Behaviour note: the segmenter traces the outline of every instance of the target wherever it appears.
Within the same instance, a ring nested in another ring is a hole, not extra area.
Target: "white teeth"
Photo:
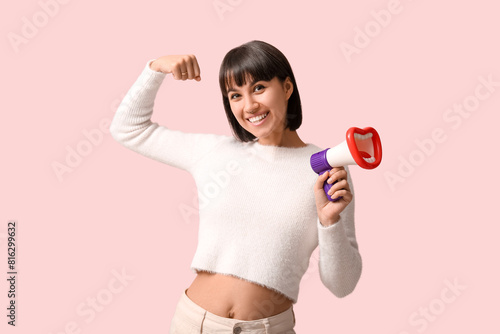
[[[373,135],[373,133],[369,133],[365,135],[357,134],[359,133],[354,133],[354,135],[355,139],[359,139],[362,140],[371,138]]]
[[[371,158],[363,158],[366,162],[371,163],[375,162],[375,158],[373,157],[369,157]]]
[[[253,123],[257,122],[264,118],[269,114],[267,113],[254,117],[250,118],[249,121]]]

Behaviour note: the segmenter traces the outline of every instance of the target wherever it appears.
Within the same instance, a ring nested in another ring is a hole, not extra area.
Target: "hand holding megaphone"
[[[380,164],[382,157],[382,148],[380,138],[376,130],[371,127],[362,128],[350,127],[346,134],[346,139],[340,144],[332,148],[328,148],[312,155],[310,159],[310,163],[313,170],[320,175],[334,167],[340,167],[346,165],[357,165],[365,169],[374,169]],[[328,200],[336,202],[343,197],[332,199],[328,192],[334,183],[330,184],[325,181],[323,187]]]

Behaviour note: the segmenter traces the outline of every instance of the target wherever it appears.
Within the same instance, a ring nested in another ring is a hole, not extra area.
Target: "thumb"
[[[320,174],[315,183],[314,188],[314,192],[316,193],[321,192],[324,194],[323,183],[328,179],[329,175],[329,171],[328,170]],[[326,195],[323,196],[325,196],[326,199]]]
[[[329,171],[325,171],[324,173],[320,174],[314,186],[314,192],[316,200],[317,207],[319,208],[324,206],[330,202],[327,197],[324,190],[323,186],[325,181],[328,179],[329,175]]]

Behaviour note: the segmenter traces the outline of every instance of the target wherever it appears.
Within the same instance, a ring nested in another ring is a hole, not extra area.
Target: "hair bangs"
[[[221,67],[221,72],[220,77],[221,85],[224,95],[227,95],[228,91],[235,86],[243,86],[248,82],[265,81],[269,81],[273,79],[277,70],[272,65],[265,61],[266,58],[251,51],[255,51],[256,50],[238,50],[244,52],[235,52],[232,54],[228,54]]]

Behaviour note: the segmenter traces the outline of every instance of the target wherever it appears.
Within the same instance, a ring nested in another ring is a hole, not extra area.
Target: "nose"
[[[253,114],[254,113],[258,110],[259,106],[258,102],[257,102],[250,96],[246,98],[245,99],[244,112],[247,113]]]

